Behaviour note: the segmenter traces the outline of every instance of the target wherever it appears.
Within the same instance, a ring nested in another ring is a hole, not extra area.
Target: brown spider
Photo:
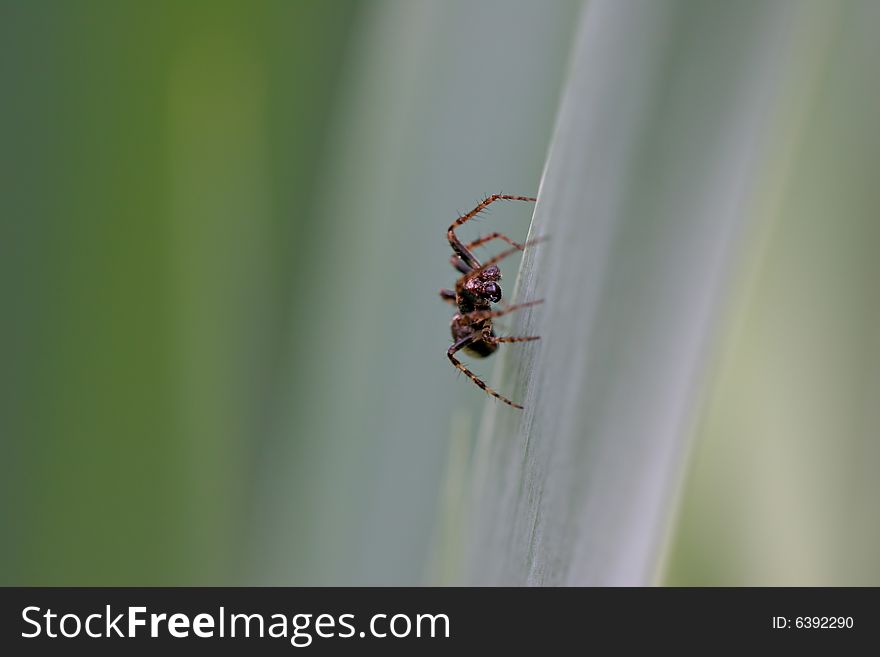
[[[540,336],[512,337],[497,337],[493,329],[493,319],[506,315],[516,310],[541,303],[541,300],[512,305],[500,310],[491,310],[491,304],[501,301],[502,292],[498,282],[502,277],[496,262],[539,241],[537,239],[520,245],[499,232],[490,233],[467,244],[462,243],[455,234],[455,229],[475,217],[493,202],[500,200],[537,201],[531,197],[496,194],[488,197],[468,213],[458,218],[447,230],[448,241],[454,252],[450,262],[463,275],[456,281],[455,290],[442,289],[439,296],[459,309],[452,319],[451,328],[453,343],[447,351],[447,356],[454,366],[490,395],[515,408],[524,408],[490,388],[455,357],[456,352],[463,350],[476,357],[486,357],[495,352],[500,343],[511,343],[537,340]],[[481,264],[471,250],[495,239],[500,239],[512,246]]]

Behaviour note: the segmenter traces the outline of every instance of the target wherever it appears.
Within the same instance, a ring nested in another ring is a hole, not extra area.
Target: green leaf
[[[462,558],[448,581],[484,584],[583,585],[642,585],[654,582],[685,470],[693,421],[698,411],[719,324],[742,251],[750,208],[760,194],[777,120],[781,114],[795,43],[817,10],[813,3],[797,3],[597,0],[586,5],[530,234],[549,241],[525,254],[516,301],[544,298],[546,304],[521,312],[511,331],[518,335],[540,334],[542,341],[505,348],[496,387],[526,405],[523,413],[492,403],[483,420],[461,505]]]

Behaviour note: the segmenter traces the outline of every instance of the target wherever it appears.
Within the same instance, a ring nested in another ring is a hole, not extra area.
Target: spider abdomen
[[[497,344],[488,342],[482,339],[476,340],[464,348],[465,352],[473,356],[482,358],[490,355],[496,351],[498,347]]]
[[[487,324],[491,320],[486,320],[476,324],[469,324],[467,319],[460,314],[456,314],[453,318],[451,324],[451,331],[453,342],[457,342],[466,337],[473,335],[482,336]],[[464,347],[464,351],[476,357],[486,357],[492,354],[497,348],[497,344],[489,342],[479,337]],[[494,330],[491,329],[490,323],[490,336],[495,336]]]

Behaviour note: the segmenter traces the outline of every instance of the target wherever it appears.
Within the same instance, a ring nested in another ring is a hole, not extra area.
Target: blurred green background
[[[454,280],[444,233],[450,219],[490,192],[536,193],[583,3],[517,0],[176,2],[0,2],[0,263],[2,367],[0,405],[0,585],[413,584],[444,580],[432,567],[445,547],[436,522],[450,488],[446,462],[474,435],[485,400],[445,362],[450,309],[435,294]],[[754,226],[731,301],[723,303],[720,352],[701,398],[691,476],[683,487],[679,529],[671,531],[667,582],[675,584],[878,583],[876,517],[878,346],[877,332],[878,156],[877,4],[803,3],[808,35],[799,47],[790,123],[771,146],[765,196],[745,205]],[[531,208],[508,206],[494,211],[481,227],[524,237]]]
[[[292,302],[314,256],[301,246],[312,241],[316,228],[310,216],[318,164],[343,54],[355,15],[353,2],[212,3],[122,3],[96,2],[3,3],[0,18],[2,143],[4,332],[2,581],[9,584],[235,582],[245,546],[248,499],[281,374],[280,355],[306,314]]]
[[[436,292],[453,281],[444,231],[453,217],[493,190],[535,193],[552,124],[579,2],[561,2],[548,10],[523,2],[126,2],[1,2],[0,15],[3,337],[0,584],[261,584],[416,583],[424,579],[449,435],[458,413],[476,413],[484,400],[457,381],[446,360],[449,311]],[[530,210],[510,210],[511,233],[524,235]]]

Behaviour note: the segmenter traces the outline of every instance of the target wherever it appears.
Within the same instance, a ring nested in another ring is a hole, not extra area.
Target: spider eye
[[[485,285],[483,290],[485,295],[488,297],[490,301],[494,303],[500,301],[502,294],[501,288],[497,283],[491,282]]]
[[[485,279],[494,281],[501,280],[501,273],[499,268],[495,265],[492,265],[484,270],[483,275]]]

